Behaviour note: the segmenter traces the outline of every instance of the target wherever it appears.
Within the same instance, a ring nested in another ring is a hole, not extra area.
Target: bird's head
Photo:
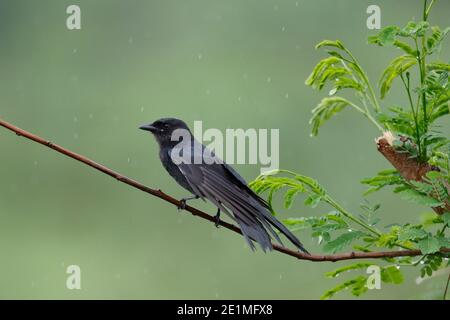
[[[160,145],[169,145],[178,143],[180,135],[190,135],[190,131],[186,123],[181,120],[174,118],[164,118],[157,120],[150,124],[140,126],[139,129],[151,132],[154,136]]]

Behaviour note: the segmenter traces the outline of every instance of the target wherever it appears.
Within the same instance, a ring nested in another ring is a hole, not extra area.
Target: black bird
[[[216,226],[218,226],[221,210],[229,216],[239,225],[245,238],[251,249],[255,249],[253,241],[257,242],[264,251],[272,249],[271,238],[269,234],[281,244],[281,240],[273,227],[283,234],[299,249],[307,253],[300,241],[279,221],[272,215],[268,203],[251,190],[244,179],[230,166],[217,157],[193,137],[188,127],[183,121],[173,118],[162,118],[150,124],[141,126],[140,129],[150,131],[154,136],[160,147],[159,157],[163,165],[170,175],[183,187],[192,193],[193,197],[181,199],[183,209],[187,200],[202,198],[208,200],[217,206]]]

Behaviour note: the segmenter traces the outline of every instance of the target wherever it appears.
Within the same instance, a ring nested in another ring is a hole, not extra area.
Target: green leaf
[[[319,204],[322,199],[321,195],[313,194],[311,195],[305,199],[304,204],[313,208],[314,208]]]
[[[404,181],[396,169],[383,170],[385,171],[378,172],[377,176],[361,180],[361,183],[371,186],[363,195],[366,195],[379,190],[387,186],[394,185],[403,185]]]
[[[301,230],[309,228],[319,219],[315,217],[311,217],[305,218],[306,217],[302,217],[300,218],[291,218],[283,219],[283,223],[293,230]]]
[[[399,29],[398,35],[404,37],[409,37],[413,38],[423,36],[425,33],[429,28],[429,23],[425,21],[420,21],[419,23],[413,22],[415,21],[410,21],[405,27],[400,30]]]
[[[406,53],[414,57],[418,57],[416,56],[420,53],[419,52],[406,43],[398,40],[395,40],[393,43],[394,46],[402,50]]]
[[[328,98],[323,98],[319,105],[312,110],[313,114],[312,118],[310,120],[310,124],[312,124],[312,135],[317,136],[319,129],[325,122],[351,104],[350,102],[344,98],[340,97],[326,97]]]
[[[450,114],[450,106],[448,103],[450,100],[450,90],[447,94],[440,97],[433,101],[432,105],[435,105],[432,109],[432,113],[430,117],[430,121],[433,122],[437,119],[447,115]]]
[[[284,205],[287,209],[291,207],[294,199],[296,195],[300,192],[300,189],[298,188],[292,188],[287,191],[284,196]]]
[[[379,38],[379,44],[383,46],[389,45],[393,44],[395,40],[395,36],[398,34],[399,28],[396,26],[387,26],[381,30],[378,36]]]
[[[428,54],[432,54],[434,52],[439,50],[442,42],[449,32],[450,28],[446,28],[443,32],[438,26],[431,27],[432,31],[432,32],[431,36],[427,39],[426,47],[427,51]]]
[[[313,178],[302,175],[295,175],[295,180],[299,181],[306,185],[315,193],[319,195],[324,196],[327,194],[325,189],[319,184],[317,180],[313,179]]]
[[[314,47],[317,49],[324,47],[335,47],[341,49],[341,50],[345,48],[344,47],[341,41],[337,40],[336,41],[328,40],[323,40]]]
[[[450,212],[448,212],[444,213],[444,214],[440,216],[444,224],[446,224],[450,226]]]
[[[337,57],[332,56],[323,59],[317,63],[312,72],[307,79],[306,78],[305,84],[309,86],[313,86],[315,88],[319,88],[321,83],[323,82],[323,78],[325,73],[332,67],[337,64],[340,63],[341,59]]]
[[[399,269],[395,266],[388,266],[390,267],[386,267],[381,270],[381,277],[382,281],[386,283],[401,284],[404,280],[403,275]]]
[[[354,89],[360,92],[364,91],[363,90],[363,86],[358,82],[351,78],[345,77],[340,77],[336,79],[334,83],[334,88],[333,88],[336,92],[343,89],[349,88]]]
[[[384,71],[380,79],[379,83],[381,95],[382,100],[390,89],[395,78],[396,78],[401,74],[417,63],[417,60],[413,57],[409,55],[402,55],[392,60],[388,66]]]
[[[439,245],[442,249],[442,247],[447,248],[449,248],[450,246],[450,239],[443,236],[438,236],[437,239],[439,243]]]
[[[417,243],[418,247],[421,251],[422,254],[429,254],[434,253],[439,251],[441,247],[440,242],[438,239],[430,235],[426,238],[421,240]]]
[[[327,299],[332,298],[335,294],[344,290],[348,288],[352,288],[352,294],[356,296],[359,296],[368,290],[367,286],[366,288],[367,277],[363,276],[358,276],[358,277],[348,280],[341,284],[325,292],[321,297],[321,299]]]
[[[428,236],[428,233],[423,229],[417,226],[410,226],[405,229],[401,231],[398,237],[399,242],[400,241],[414,241],[420,239],[422,239]]]
[[[424,194],[412,189],[405,189],[407,190],[403,190],[398,193],[402,199],[418,204],[419,204],[432,207],[442,206],[443,204],[442,202]]]
[[[395,230],[395,226],[393,226],[391,231],[390,233],[382,234],[378,239],[376,243],[378,247],[388,247],[390,248],[395,246],[398,239],[397,231]]]
[[[372,263],[358,263],[354,264],[351,264],[334,270],[326,273],[325,275],[328,277],[333,278],[339,275],[340,274],[351,270],[366,269],[370,266],[374,264]]]
[[[326,243],[323,248],[324,251],[327,252],[335,253],[342,250],[343,249],[356,239],[360,238],[365,235],[365,233],[358,231],[352,231],[343,234],[339,236],[335,239]]]
[[[368,42],[373,44],[377,44],[381,46],[385,46],[394,44],[396,35],[398,34],[399,30],[400,29],[396,26],[388,26],[384,28],[375,36],[372,36],[368,38]]]
[[[431,71],[436,70],[446,71],[450,71],[450,64],[444,63],[430,63],[426,65],[427,69]]]

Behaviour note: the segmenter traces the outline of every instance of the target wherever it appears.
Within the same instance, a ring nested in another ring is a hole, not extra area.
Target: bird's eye
[[[169,125],[168,124],[164,124],[164,128],[167,129],[169,128]]]

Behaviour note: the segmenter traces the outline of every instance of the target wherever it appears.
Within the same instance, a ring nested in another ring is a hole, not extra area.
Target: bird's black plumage
[[[147,125],[141,126],[140,129],[150,131],[155,136],[160,148],[159,156],[163,165],[170,175],[183,187],[199,198],[207,199],[233,219],[239,225],[246,240],[251,248],[255,249],[253,241],[257,242],[264,251],[272,249],[271,236],[281,244],[282,243],[274,228],[281,232],[300,250],[307,252],[299,240],[280,222],[272,215],[268,204],[248,187],[246,181],[230,166],[225,163],[199,142],[193,138],[188,127],[183,121],[172,118],[164,118]],[[173,139],[175,133],[182,134],[182,139]],[[181,157],[185,161],[180,161]]]

